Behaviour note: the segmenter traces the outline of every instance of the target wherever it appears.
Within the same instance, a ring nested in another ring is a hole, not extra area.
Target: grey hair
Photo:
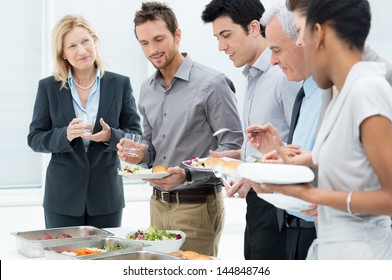
[[[274,16],[276,16],[281,25],[283,30],[289,37],[295,41],[298,37],[298,33],[294,25],[294,18],[293,13],[289,11],[285,5],[277,5],[263,13],[262,17],[260,20],[260,24],[265,27],[266,27],[269,22],[271,21]]]

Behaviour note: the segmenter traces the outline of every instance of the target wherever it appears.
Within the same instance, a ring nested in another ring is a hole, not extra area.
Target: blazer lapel
[[[61,108],[62,113],[63,113],[67,123],[71,123],[72,119],[76,117],[72,102],[72,98],[70,90],[65,88],[64,87],[59,90],[58,85],[58,83],[56,83],[56,91],[58,92],[59,108]]]
[[[113,77],[110,76],[109,73],[105,73],[105,74],[102,78],[100,85],[100,98],[97,116],[94,129],[94,133],[97,132],[97,126],[101,129],[99,121],[100,118],[107,119],[107,115],[112,105],[112,103],[114,99],[114,93],[116,89],[116,86]]]

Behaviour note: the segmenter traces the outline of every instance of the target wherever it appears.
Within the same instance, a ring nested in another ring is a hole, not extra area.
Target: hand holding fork
[[[216,171],[218,170],[212,169],[213,172],[216,177],[220,179],[223,183],[226,190],[226,193],[229,193],[231,189],[231,186],[228,180],[227,179],[226,175],[223,174],[223,173]],[[233,194],[234,199],[239,197],[239,194],[237,192]]]

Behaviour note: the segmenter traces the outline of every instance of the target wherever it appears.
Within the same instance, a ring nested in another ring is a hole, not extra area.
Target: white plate
[[[118,172],[119,175],[126,177],[133,180],[148,179],[159,179],[164,178],[170,175],[170,173],[151,173],[151,169],[149,169],[149,173],[132,173],[121,171]],[[141,171],[144,172],[148,172],[145,170]]]
[[[305,166],[294,165],[278,164],[252,163],[241,163],[238,168],[238,171],[240,175],[253,181],[261,183],[284,184],[294,184],[310,182],[314,180],[314,175],[313,171],[309,168]]]
[[[199,171],[210,172],[214,171],[211,169],[213,168],[209,168],[192,166],[190,163],[191,160],[186,160],[181,162],[189,168],[192,168]],[[232,177],[239,177],[241,176],[237,173],[230,173],[230,174],[226,172],[227,173],[222,172],[221,167],[222,166],[216,166],[214,169],[219,172],[223,174],[228,175]],[[223,160],[228,161],[239,161],[237,160],[232,158],[226,157],[222,157]],[[205,162],[209,157],[205,157],[207,158],[199,158],[200,163],[201,162]]]
[[[196,170],[206,172],[212,172],[212,169],[210,168],[201,167],[193,166],[189,163],[191,163],[191,160],[184,160],[186,161],[182,161],[182,164],[189,168],[195,169]],[[206,162],[204,161],[208,159],[206,158],[198,158],[199,162]]]
[[[299,212],[303,210],[307,210],[311,207],[311,203],[305,201],[294,197],[289,196],[279,193],[262,193],[257,195],[259,196],[259,197],[268,202],[272,204],[276,207],[282,209],[294,211]]]

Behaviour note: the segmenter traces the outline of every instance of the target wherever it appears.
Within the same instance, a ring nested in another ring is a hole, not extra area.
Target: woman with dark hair
[[[309,252],[307,259],[392,259],[392,233],[391,229],[392,201],[392,113],[392,89],[385,78],[385,65],[377,62],[364,62],[362,56],[365,41],[370,29],[371,17],[369,3],[365,0],[311,0],[307,12],[307,22],[304,34],[304,47],[307,60],[310,64],[313,76],[319,87],[326,89],[336,85],[338,92],[331,102],[323,120],[312,154],[313,162],[319,166],[319,174],[318,189],[310,184],[302,184],[286,186],[266,185],[269,190],[281,192],[319,205],[318,235]]]

